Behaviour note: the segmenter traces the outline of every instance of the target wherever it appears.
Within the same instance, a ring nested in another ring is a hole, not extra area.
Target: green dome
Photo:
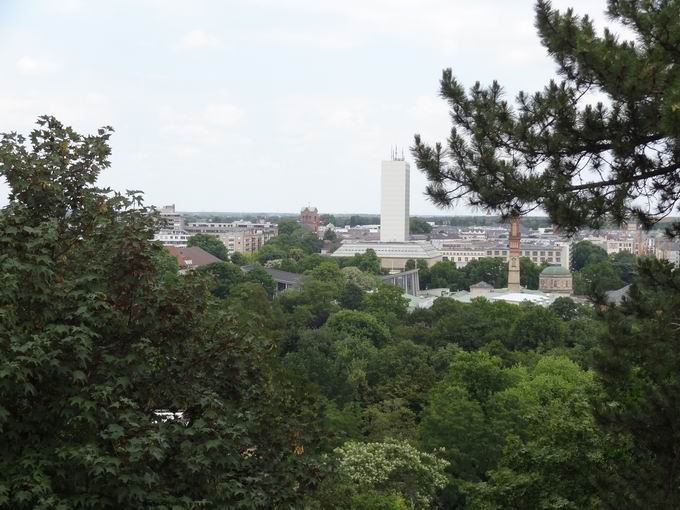
[[[559,265],[552,265],[547,267],[541,271],[540,276],[555,277],[566,277],[571,276],[571,272],[567,269]]]

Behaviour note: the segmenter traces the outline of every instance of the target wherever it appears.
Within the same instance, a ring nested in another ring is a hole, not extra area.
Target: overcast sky
[[[0,131],[29,132],[37,116],[48,113],[86,134],[105,124],[114,126],[112,167],[101,176],[100,183],[118,189],[143,189],[150,205],[176,204],[178,210],[295,212],[305,205],[316,205],[321,212],[378,212],[380,160],[389,158],[391,146],[403,147],[407,157],[414,133],[421,133],[428,142],[444,141],[450,127],[446,105],[436,94],[442,69],[449,66],[465,85],[498,79],[512,97],[520,90],[539,90],[554,73],[554,65],[539,42],[533,24],[533,0],[253,0],[249,1],[153,0],[0,0],[0,58],[3,70],[0,86]],[[411,164],[411,210],[413,214],[448,213],[431,205],[423,195],[425,180]],[[606,24],[604,0],[554,0],[554,6],[592,15],[600,28]],[[6,204],[7,185],[0,183],[0,205]]]

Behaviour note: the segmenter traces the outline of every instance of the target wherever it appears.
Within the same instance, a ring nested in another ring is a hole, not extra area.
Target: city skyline
[[[438,210],[423,195],[427,179],[416,169],[408,149],[416,132],[431,141],[444,141],[450,128],[447,105],[436,94],[442,68],[452,66],[466,86],[498,79],[506,88],[509,100],[521,89],[532,91],[544,86],[553,75],[554,65],[534,33],[532,0],[509,4],[496,0],[480,2],[358,2],[314,2],[303,0],[240,2],[193,2],[123,1],[114,3],[73,1],[4,2],[0,8],[1,57],[10,70],[0,86],[1,130],[28,134],[39,115],[50,114],[85,134],[103,125],[113,125],[111,168],[103,173],[99,183],[117,190],[138,189],[145,191],[147,203],[159,206],[175,202],[184,211],[215,211],[226,210],[292,212],[309,203],[325,211],[379,212],[380,160],[387,158],[391,147],[398,146],[412,167],[411,206],[413,215],[484,214],[466,207]],[[604,3],[558,1],[553,5],[594,15],[598,30],[605,26]],[[0,207],[7,204],[7,185],[0,183]],[[504,52],[497,51],[501,35]]]

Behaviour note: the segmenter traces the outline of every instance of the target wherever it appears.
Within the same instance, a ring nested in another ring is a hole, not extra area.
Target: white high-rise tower
[[[402,159],[395,159],[387,161],[382,161],[381,190],[381,215],[380,242],[404,242],[409,240],[410,190],[410,166]]]

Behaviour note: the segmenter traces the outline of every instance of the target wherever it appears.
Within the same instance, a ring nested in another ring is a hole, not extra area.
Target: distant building
[[[293,273],[277,269],[264,267],[264,269],[274,281],[277,287],[275,292],[280,292],[298,285],[303,282],[304,275],[297,273]],[[241,270],[246,273],[248,273],[256,267],[255,265],[247,265],[241,266]]]
[[[320,225],[320,215],[316,207],[306,207],[301,210],[298,221],[301,225],[305,229],[318,234]]]
[[[176,258],[181,271],[184,271],[201,267],[210,264],[223,262],[220,259],[198,247],[188,247],[166,246],[166,248],[170,254]]]
[[[548,293],[556,293],[569,295],[573,292],[572,283],[572,275],[570,271],[561,266],[553,265],[545,268],[539,275],[539,290]]]
[[[217,234],[217,238],[225,245],[229,254],[238,252],[239,253],[256,253],[264,244],[264,235],[250,230],[233,230],[226,232]]]
[[[674,264],[680,265],[680,243],[671,241],[666,239],[657,239],[656,242],[654,252],[656,258],[669,261]]]
[[[184,219],[181,214],[176,212],[174,203],[173,205],[164,206],[160,209],[161,229],[169,230],[174,231],[179,231],[184,230],[185,226]]]
[[[172,246],[183,247],[187,246],[188,240],[191,235],[183,230],[170,230],[162,229],[154,234],[153,240],[161,242],[164,246]]]
[[[369,249],[374,250],[381,263],[381,267],[393,271],[404,271],[407,260],[424,260],[429,267],[442,260],[440,252],[427,242],[391,242],[362,241],[358,242],[345,242],[330,256],[335,257],[350,257],[356,254],[363,254]]]
[[[381,171],[381,215],[380,242],[407,242],[409,237],[410,203],[410,166],[403,160],[394,159],[387,161],[383,161]]]

